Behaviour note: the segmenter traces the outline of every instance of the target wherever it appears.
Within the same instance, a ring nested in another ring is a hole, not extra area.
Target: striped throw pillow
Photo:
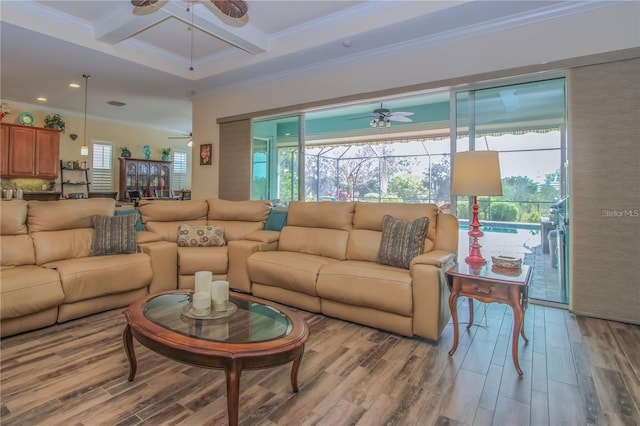
[[[94,234],[92,242],[91,256],[134,253],[137,251],[136,236],[136,223],[138,219],[138,214],[130,214],[119,216],[93,216],[92,220],[94,228]]]
[[[377,263],[409,269],[411,260],[423,252],[425,239],[429,223],[428,217],[423,217],[410,221],[406,221],[395,218],[389,215],[383,216],[382,237],[377,256]]]

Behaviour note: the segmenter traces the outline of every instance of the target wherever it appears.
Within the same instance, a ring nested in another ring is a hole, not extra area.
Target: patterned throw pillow
[[[419,218],[411,222],[396,219],[389,215],[385,215],[383,219],[382,234],[382,238],[377,257],[377,263],[409,269],[411,260],[423,252],[424,248],[424,242],[430,220],[426,217]]]
[[[177,245],[180,247],[195,247],[218,246],[223,246],[227,243],[224,238],[224,232],[222,228],[213,226],[181,224],[178,228],[178,234]]]
[[[92,242],[91,256],[134,253],[137,251],[136,238],[136,223],[138,220],[138,214],[130,214],[119,216],[93,216],[92,220],[94,228],[94,234]]]

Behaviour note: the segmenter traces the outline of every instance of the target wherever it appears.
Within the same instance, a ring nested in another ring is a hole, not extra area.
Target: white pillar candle
[[[211,338],[215,340],[222,341],[226,341],[229,337],[229,323],[225,323],[221,324],[211,324]]]
[[[211,298],[211,293],[212,271],[197,271],[195,274],[195,293],[202,292],[208,293]]]
[[[218,280],[212,282],[212,296],[214,311],[226,311],[228,303],[229,297],[229,281]]]
[[[192,305],[193,309],[193,313],[196,315],[203,316],[208,315],[211,311],[211,298],[208,292],[195,292],[193,295],[193,301]]]

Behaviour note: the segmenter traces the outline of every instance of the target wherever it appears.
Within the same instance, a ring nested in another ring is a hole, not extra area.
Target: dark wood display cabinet
[[[172,165],[172,161],[166,161],[128,158],[119,158],[120,166],[119,200],[123,201],[132,201],[129,195],[129,191],[138,191],[140,197],[149,197],[160,198],[171,197]]]
[[[59,173],[59,156],[60,130],[1,123],[2,129],[0,143],[0,172],[2,177],[56,179]]]

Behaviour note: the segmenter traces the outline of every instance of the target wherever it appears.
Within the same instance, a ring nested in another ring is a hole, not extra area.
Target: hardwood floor
[[[520,339],[520,363],[525,375],[519,380],[511,361],[510,338],[513,314],[504,304],[475,304],[476,325],[468,333],[461,324],[461,341],[453,358],[446,355],[452,343],[452,327],[449,323],[440,342],[435,345],[419,338],[410,339],[319,315],[306,314],[311,331],[299,375],[300,392],[292,395],[289,380],[290,366],[242,373],[240,396],[240,423],[246,425],[640,425],[640,327],[597,319],[576,317],[561,309],[530,305],[525,316],[525,331],[531,342],[527,345]],[[125,322],[120,309],[1,340],[1,424],[6,425],[136,425],[141,424],[226,425],[225,377],[222,371],[192,367],[166,359],[135,343],[139,369],[134,383],[127,382],[128,366],[120,338]],[[459,308],[461,322],[465,320],[466,298]]]

